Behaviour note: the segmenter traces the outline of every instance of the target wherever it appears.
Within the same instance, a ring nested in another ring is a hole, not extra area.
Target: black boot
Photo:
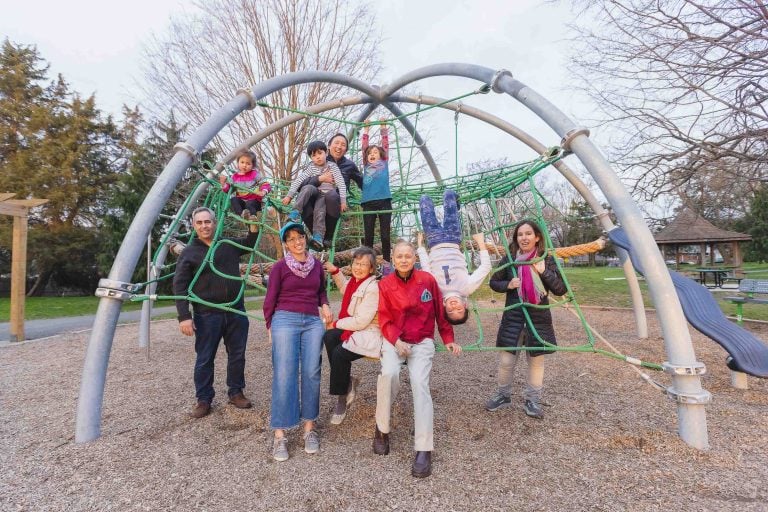
[[[390,446],[389,433],[382,433],[376,425],[375,432],[373,443],[373,452],[378,455],[388,455],[390,451]]]
[[[431,475],[431,451],[417,451],[415,457],[412,468],[412,476],[419,478],[425,478]]]

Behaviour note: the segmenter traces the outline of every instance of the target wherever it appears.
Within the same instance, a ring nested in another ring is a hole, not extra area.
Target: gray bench
[[[743,320],[743,305],[747,303],[762,304],[768,304],[768,280],[742,279],[737,290],[744,295],[738,296],[725,297],[726,300],[736,305],[737,313],[737,323],[742,326]]]

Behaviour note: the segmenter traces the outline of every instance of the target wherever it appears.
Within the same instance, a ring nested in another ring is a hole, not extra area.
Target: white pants
[[[401,364],[407,360],[414,407],[414,450],[419,451],[432,451],[434,447],[433,440],[433,405],[430,390],[430,375],[435,348],[433,340],[428,338],[419,343],[411,346],[411,354],[406,358],[400,357],[392,344],[385,340],[382,347],[381,370],[377,383],[377,395],[376,420],[377,426],[382,433],[390,433],[391,404],[396,399],[399,389],[399,375]]]

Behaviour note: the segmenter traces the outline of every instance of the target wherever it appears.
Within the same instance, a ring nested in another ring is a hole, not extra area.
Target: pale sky
[[[565,67],[567,58],[566,25],[573,17],[567,5],[551,5],[539,0],[495,0],[442,2],[438,1],[389,0],[375,3],[384,38],[379,48],[384,68],[378,83],[384,84],[405,73],[423,66],[445,62],[466,62],[496,69],[505,68],[575,119],[591,111],[587,101],[575,101]],[[65,2],[0,0],[0,35],[18,44],[36,44],[41,56],[51,65],[50,76],[62,73],[74,90],[85,96],[96,93],[97,106],[119,117],[121,105],[140,103],[139,91],[141,48],[152,33],[164,33],[172,14],[191,7],[178,0],[134,0],[130,2],[109,2],[89,0],[72,0]],[[514,160],[527,160],[535,156],[507,135],[473,120],[462,118],[459,125],[460,138],[459,157],[462,164],[483,159],[509,156]],[[530,132],[547,145],[559,144],[559,139],[544,124],[511,98],[492,93],[467,100],[467,104],[489,111]],[[430,131],[429,145],[439,164],[453,170],[453,113],[445,112],[432,114],[427,121]],[[464,79],[445,78],[422,81],[416,87],[424,94],[449,98],[474,89],[478,83]]]

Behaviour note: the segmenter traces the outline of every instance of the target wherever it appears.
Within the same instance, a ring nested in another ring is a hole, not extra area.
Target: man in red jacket
[[[416,453],[412,469],[412,476],[422,478],[431,475],[431,453],[433,449],[433,406],[429,383],[433,357],[435,352],[433,336],[435,323],[446,349],[455,355],[461,353],[461,347],[455,343],[453,329],[445,317],[440,290],[433,276],[427,272],[414,269],[416,259],[415,248],[408,242],[400,241],[394,246],[392,262],[396,271],[379,282],[379,324],[385,340],[382,347],[381,370],[377,384],[376,427],[373,444],[374,453],[385,455],[389,453],[389,440],[391,405],[399,390],[399,372],[401,364],[406,360],[409,373],[414,405],[414,445]]]

